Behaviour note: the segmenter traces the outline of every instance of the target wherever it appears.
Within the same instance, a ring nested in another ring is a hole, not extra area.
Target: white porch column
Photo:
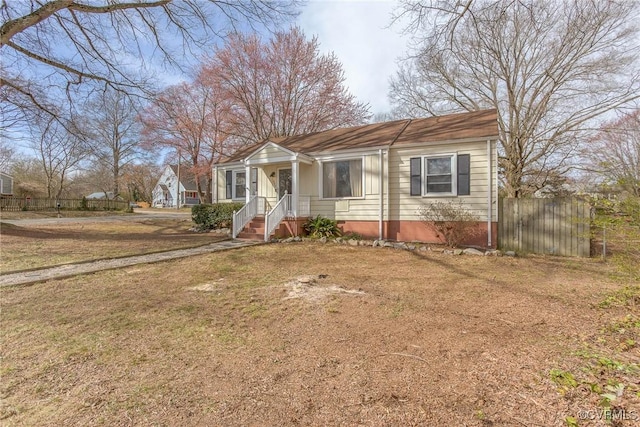
[[[291,209],[293,217],[297,218],[298,203],[299,197],[299,162],[297,159],[292,161],[292,186],[291,205],[290,209]]]
[[[251,176],[251,168],[248,164],[245,167],[245,200],[247,204],[248,204],[251,198],[251,193],[250,189],[251,183],[250,184]]]

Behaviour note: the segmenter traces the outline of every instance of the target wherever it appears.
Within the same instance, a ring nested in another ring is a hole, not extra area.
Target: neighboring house
[[[0,172],[0,196],[13,196],[14,190],[14,181],[13,177],[3,172]]]
[[[106,192],[102,191],[100,192],[96,192],[92,193],[85,197],[86,199],[97,200],[114,200],[123,201],[122,197],[118,196],[117,196],[112,192],[108,191]]]
[[[192,206],[200,203],[194,175],[187,167],[180,166],[180,184],[178,185],[178,165],[168,165],[163,172],[152,193],[153,199],[152,207],[176,207],[176,200],[180,199],[179,206]],[[207,183],[207,177],[201,177],[201,187],[206,189]]]
[[[461,201],[478,216],[476,237],[464,243],[495,247],[497,236],[497,145],[498,131],[496,109],[419,119],[403,120],[338,129],[298,136],[271,139],[244,149],[214,166],[214,201],[244,201],[246,205],[236,222],[234,234],[260,214],[268,211],[266,221],[267,235],[283,221],[287,222],[290,233],[299,233],[301,224],[309,218],[319,215],[337,220],[342,232],[355,232],[367,237],[404,241],[439,242],[433,230],[425,225],[418,215],[419,207],[438,200]]]

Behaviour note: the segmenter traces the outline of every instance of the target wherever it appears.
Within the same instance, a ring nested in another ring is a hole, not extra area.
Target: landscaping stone
[[[463,254],[463,250],[461,249],[454,249],[453,251],[453,255],[461,255]]]
[[[343,241],[344,240],[340,237],[336,237],[334,241],[339,244],[341,244]]]
[[[431,250],[429,249],[425,246],[420,246],[418,250],[421,252],[425,252]]]
[[[297,281],[302,284],[314,284],[316,281],[315,277],[311,276],[300,276],[298,279],[297,277]]]
[[[295,242],[301,242],[302,240],[303,239],[299,236],[294,236],[296,237],[293,237],[292,241]]]
[[[416,245],[412,244],[407,244],[409,245],[406,245],[408,250],[411,250],[412,251],[416,249]]]
[[[358,240],[354,239],[350,239],[347,241],[348,245],[353,246],[358,246]]]
[[[466,255],[470,255],[483,256],[484,254],[484,252],[474,248],[467,248],[463,250],[463,253]]]
[[[504,256],[510,257],[514,257],[516,256],[516,252],[512,251],[506,251],[505,253],[504,251]]]
[[[383,242],[385,243],[381,246],[386,247],[394,247],[394,244],[390,242]]]
[[[327,242],[327,238],[326,236],[322,236],[319,240],[319,242],[324,244],[325,243]]]
[[[489,250],[485,252],[485,256],[498,256],[498,257],[503,255],[501,251],[499,250]]]

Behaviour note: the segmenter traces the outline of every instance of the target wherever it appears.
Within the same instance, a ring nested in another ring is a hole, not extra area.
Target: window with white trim
[[[455,176],[454,155],[425,157],[424,162],[425,178],[424,195],[434,194],[451,195],[455,194],[454,187]]]
[[[245,170],[227,170],[225,173],[226,188],[225,193],[225,199],[243,199],[246,197],[247,185],[246,174]]]
[[[410,159],[410,196],[461,196],[470,194],[470,154],[444,154],[442,155],[415,157]]]
[[[345,198],[362,198],[364,193],[363,188],[364,179],[363,172],[363,158],[344,160],[322,162],[322,197],[326,199]]]
[[[234,171],[233,178],[233,199],[244,199],[246,196],[246,175],[245,171]]]

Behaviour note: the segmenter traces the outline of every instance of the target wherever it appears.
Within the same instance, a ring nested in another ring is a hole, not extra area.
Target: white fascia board
[[[493,141],[498,139],[498,136],[493,136],[491,137],[481,137],[460,139],[450,140],[428,141],[418,141],[411,143],[405,143],[397,145],[393,145],[389,148],[392,150],[401,150],[407,148],[414,148],[418,147],[440,145],[456,144],[467,143],[480,143],[484,146],[487,140]]]
[[[380,149],[385,150],[389,149],[389,145],[383,145],[385,146],[374,147],[363,149],[355,149],[341,150],[329,152],[326,151],[322,152],[311,153],[310,156],[319,161],[324,161],[336,159],[347,158],[356,156],[373,155],[378,155]]]
[[[218,170],[232,170],[237,169],[244,168],[244,161],[241,161],[237,162],[233,162],[215,165],[216,167],[217,165]]]

